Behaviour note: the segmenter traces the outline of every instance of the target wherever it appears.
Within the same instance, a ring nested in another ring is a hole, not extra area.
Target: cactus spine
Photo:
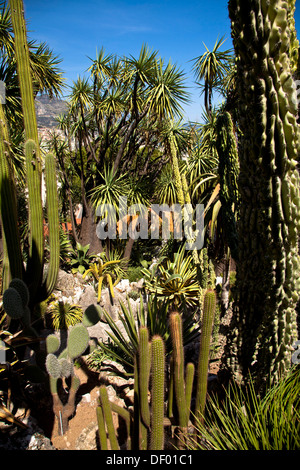
[[[289,367],[293,343],[297,337],[296,308],[300,288],[298,243],[300,218],[299,175],[297,168],[299,145],[299,137],[297,121],[297,102],[290,61],[290,33],[288,17],[289,10],[288,3],[282,0],[269,1],[265,0],[250,1],[230,0],[229,5],[233,41],[237,59],[237,82],[239,97],[239,124],[242,135],[239,144],[240,172],[239,181],[240,202],[239,225],[239,254],[237,274],[238,304],[239,308],[231,330],[236,332],[228,343],[231,348],[226,356],[235,359],[228,363],[229,372],[246,377],[250,371],[257,387],[263,387],[269,375],[273,383]]]

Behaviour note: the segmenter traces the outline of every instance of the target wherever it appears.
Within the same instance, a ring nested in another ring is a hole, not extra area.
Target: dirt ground
[[[69,420],[69,427],[67,431],[63,436],[59,435],[58,421],[55,418],[55,420],[51,436],[51,440],[56,449],[61,450],[76,450],[77,441],[83,430],[92,424],[97,422],[96,413],[96,409],[98,401],[98,397],[99,383],[96,377],[91,380],[82,369],[78,369],[75,374],[81,379],[80,393],[84,396],[77,405],[75,414],[73,418]]]

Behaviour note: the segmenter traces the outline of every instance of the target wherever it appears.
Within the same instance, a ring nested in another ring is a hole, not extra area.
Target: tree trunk
[[[99,253],[103,251],[102,242],[98,237],[96,232],[97,224],[95,220],[94,210],[87,203],[86,208],[83,208],[83,212],[81,225],[79,237],[79,242],[83,245],[91,244],[89,250],[90,254],[95,254]]]
[[[127,241],[124,253],[124,257],[126,260],[127,266],[130,260],[133,247],[134,241],[135,243],[135,239],[132,239],[130,236]]]

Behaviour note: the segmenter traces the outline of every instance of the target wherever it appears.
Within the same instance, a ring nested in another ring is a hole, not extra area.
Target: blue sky
[[[168,62],[170,60],[186,73],[186,85],[191,93],[192,103],[185,107],[185,118],[194,121],[201,121],[203,101],[199,88],[195,86],[191,60],[205,52],[204,42],[209,49],[213,48],[217,38],[225,35],[227,39],[223,46],[223,50],[231,48],[230,25],[226,0],[171,0],[153,0],[148,2],[140,0],[118,0],[114,1],[104,0],[24,0],[25,14],[28,24],[29,36],[40,42],[46,42],[50,47],[62,60],[61,66],[68,85],[79,76],[88,75],[86,71],[91,62],[87,57],[96,58],[96,49],[104,48],[106,53],[138,57],[142,44],[146,44]],[[296,24],[300,26],[300,9],[295,14]]]

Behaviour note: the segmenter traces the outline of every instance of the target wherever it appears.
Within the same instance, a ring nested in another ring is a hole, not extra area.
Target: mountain
[[[37,118],[38,128],[45,128],[52,129],[56,127],[57,123],[56,118],[61,114],[65,113],[67,109],[67,102],[58,98],[49,99],[48,95],[44,94],[39,96],[35,98],[35,105]]]

